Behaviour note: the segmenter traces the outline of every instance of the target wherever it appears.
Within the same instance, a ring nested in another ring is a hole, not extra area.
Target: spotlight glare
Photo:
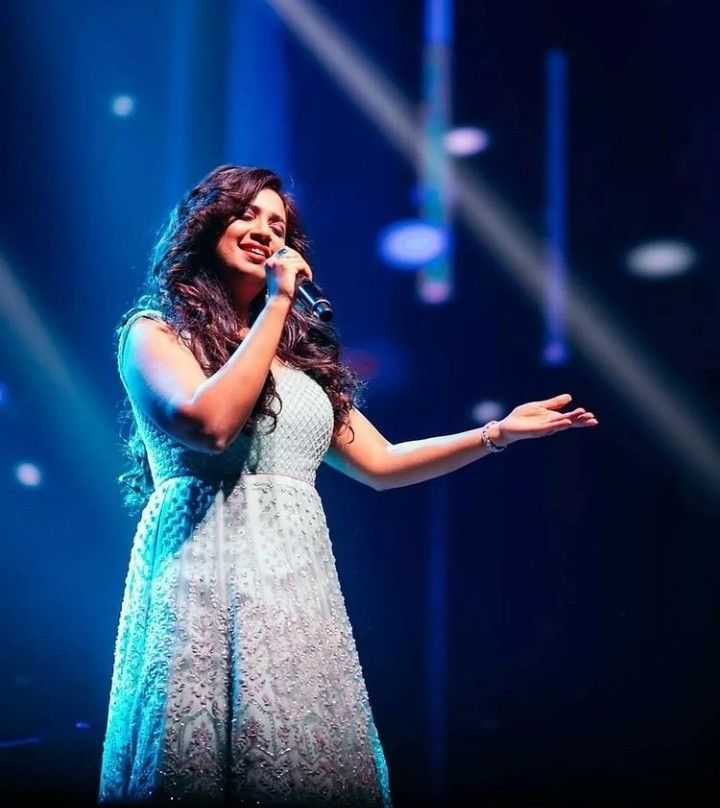
[[[469,156],[478,153],[487,149],[490,142],[490,137],[486,131],[476,127],[465,126],[454,128],[446,132],[444,138],[445,149],[451,154],[458,157]]]
[[[24,462],[17,465],[15,472],[16,480],[22,485],[26,487],[38,487],[42,481],[42,475],[40,469],[34,463]]]
[[[630,334],[624,333],[614,313],[601,304],[590,285],[568,275],[566,314],[575,349],[621,401],[654,435],[664,452],[717,503],[720,489],[720,459],[712,424],[708,424],[693,400],[693,391],[673,383],[646,355]],[[266,0],[328,74],[412,167],[416,169],[424,147],[415,104],[383,73],[374,60],[369,59],[315,1],[307,0]],[[545,245],[480,177],[461,164],[453,164],[451,175],[458,199],[458,214],[479,244],[489,251],[507,275],[532,302],[541,304],[546,285]]]
[[[499,420],[504,414],[504,410],[503,406],[500,402],[490,399],[486,399],[478,402],[471,407],[471,416],[474,421],[481,425],[483,425],[493,420]]]
[[[125,94],[114,96],[111,103],[111,112],[117,117],[128,117],[133,114],[135,107],[135,100],[132,96]]]
[[[542,353],[542,360],[545,365],[552,366],[556,366],[564,364],[568,358],[568,352],[567,345],[559,341],[552,341],[545,346]]]
[[[446,246],[446,237],[441,229],[421,220],[404,220],[393,224],[384,229],[379,237],[378,250],[383,260],[392,267],[403,270],[414,270],[434,260],[441,255]]]
[[[446,280],[437,280],[429,279],[421,282],[419,289],[419,296],[425,302],[431,304],[437,304],[446,302],[450,299],[452,292],[452,284]]]
[[[689,245],[679,241],[665,240],[644,243],[635,247],[627,253],[626,262],[629,269],[633,274],[651,279],[658,278],[674,277],[688,271],[695,264],[697,257],[696,251]]]

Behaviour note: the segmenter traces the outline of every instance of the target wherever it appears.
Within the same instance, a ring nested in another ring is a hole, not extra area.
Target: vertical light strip
[[[368,116],[383,135],[419,170],[422,165],[422,140],[418,131],[415,105],[408,100],[385,74],[375,61],[367,57],[355,43],[319,6],[306,0],[263,0],[266,4],[274,9],[282,20],[315,57],[351,100]]]
[[[429,303],[443,303],[452,297],[452,253],[450,219],[449,169],[445,138],[451,113],[452,10],[452,0],[426,0],[425,7],[424,89],[424,143],[422,187],[422,218],[442,233],[444,246],[442,253],[418,272],[418,293],[421,299]]]
[[[561,365],[569,358],[565,330],[566,279],[566,75],[567,71],[565,54],[558,50],[551,50],[546,56],[546,92],[547,106],[546,129],[546,207],[545,216],[546,238],[546,274],[547,282],[544,305],[545,317],[545,340],[542,352],[542,361],[549,365]]]
[[[452,0],[425,0],[423,175],[422,214],[424,220],[437,228],[443,235],[443,251],[418,273],[418,295],[427,303],[438,304],[451,299],[453,286],[448,155],[444,144],[451,113]],[[448,488],[446,479],[437,479],[431,485],[428,544],[429,550],[427,605],[428,609],[428,624],[426,654],[431,788],[434,801],[438,804],[444,803],[447,759],[447,659],[448,648],[447,627]],[[443,418],[443,385],[440,381],[438,404],[433,416]]]
[[[168,126],[166,180],[166,208],[174,205],[190,181],[189,172],[191,118],[191,73],[193,69],[192,52],[192,29],[194,0],[175,0],[171,15],[172,21],[170,69],[170,96],[167,122]]]
[[[289,134],[290,124],[286,83],[287,72],[283,24],[263,0],[230,0],[228,21],[228,67],[226,111],[225,160],[230,163],[268,168],[286,178],[289,166]]]

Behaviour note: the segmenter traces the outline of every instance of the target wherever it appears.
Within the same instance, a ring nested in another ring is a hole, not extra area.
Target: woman
[[[177,205],[155,249],[146,293],[120,324],[118,350],[119,370],[129,398],[135,428],[127,444],[132,464],[124,479],[143,511],[135,535],[119,626],[100,789],[102,802],[176,801],[208,804],[389,806],[388,775],[337,576],[323,510],[313,483],[321,460],[378,490],[416,483],[452,471],[520,439],[549,435],[573,426],[594,426],[598,420],[580,408],[563,413],[570,395],[519,406],[501,421],[454,435],[391,445],[356,408],[357,378],[340,363],[340,347],[332,328],[304,312],[294,301],[298,279],[313,278],[296,209],[277,176],[266,170],[224,166],[215,169]]]

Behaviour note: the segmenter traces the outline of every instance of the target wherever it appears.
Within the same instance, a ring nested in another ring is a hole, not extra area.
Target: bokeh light
[[[116,96],[112,99],[110,107],[113,114],[117,117],[129,117],[134,113],[136,105],[135,99],[131,96],[126,94],[121,94]]]
[[[42,474],[38,466],[29,462],[23,462],[18,464],[15,470],[15,475],[18,482],[23,486],[31,488],[38,487],[42,481]]]
[[[499,401],[491,399],[486,399],[476,402],[471,409],[471,417],[477,423],[482,425],[493,420],[500,420],[505,414],[505,409]]]
[[[473,155],[483,151],[487,149],[490,143],[490,136],[485,130],[475,127],[465,126],[451,129],[445,134],[444,141],[447,151],[454,156],[461,157]]]
[[[446,302],[452,297],[452,284],[446,280],[437,280],[432,279],[425,280],[420,284],[418,292],[420,299],[429,304],[437,304]]]
[[[542,356],[542,363],[548,366],[555,366],[563,364],[567,361],[568,355],[568,349],[565,343],[558,341],[548,343],[543,349]]]
[[[645,243],[632,248],[627,254],[626,261],[628,268],[633,274],[651,279],[673,277],[689,271],[697,261],[697,253],[691,246],[681,241],[667,240],[658,240]]]
[[[420,220],[404,220],[392,224],[383,230],[379,237],[378,250],[383,261],[393,268],[404,270],[414,270],[436,259],[444,251],[446,244],[446,237],[441,229]]]

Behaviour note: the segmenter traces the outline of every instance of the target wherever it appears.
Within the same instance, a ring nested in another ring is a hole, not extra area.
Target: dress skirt
[[[156,487],[142,514],[133,543],[118,631],[100,790],[101,802],[113,804],[151,802],[198,805],[310,806],[390,806],[387,766],[374,722],[337,572],[322,504],[314,485],[286,475],[242,474],[230,484],[205,480],[192,475],[171,477]]]

